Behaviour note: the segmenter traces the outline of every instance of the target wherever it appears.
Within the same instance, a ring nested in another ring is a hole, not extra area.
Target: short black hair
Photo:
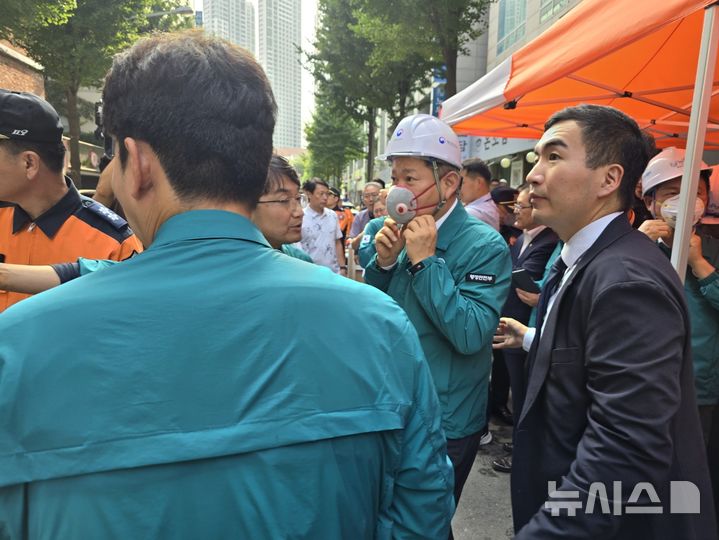
[[[472,158],[465,160],[462,164],[462,168],[466,171],[467,175],[471,176],[474,178],[478,176],[482,178],[487,186],[489,186],[491,179],[491,172],[489,168],[483,160],[479,158]]]
[[[46,167],[52,172],[59,174],[63,172],[65,161],[66,147],[61,143],[42,143],[26,141],[21,141],[14,139],[4,139],[0,141],[4,147],[10,154],[15,156],[26,151],[31,151],[37,154]]]
[[[210,200],[242,202],[253,208],[265,187],[272,150],[272,138],[276,115],[276,104],[266,75],[249,52],[226,41],[193,31],[169,34],[157,34],[141,40],[128,50],[116,56],[106,79],[103,94],[105,131],[120,141],[119,156],[124,168],[128,155],[121,141],[126,137],[133,137],[150,145],[157,156],[174,190],[182,200]]]
[[[314,193],[315,190],[318,184],[326,187],[329,189],[329,185],[324,181],[318,178],[314,178],[305,182],[302,186],[303,190],[310,193]]]
[[[296,171],[288,161],[286,158],[277,154],[273,154],[270,161],[267,179],[262,195],[265,195],[271,192],[278,187],[282,185],[283,178],[287,178],[292,182],[299,187],[300,185],[300,181]]]
[[[621,210],[626,212],[633,204],[635,187],[647,165],[649,160],[648,140],[634,120],[616,108],[601,105],[583,104],[561,110],[552,115],[545,125],[545,131],[560,122],[574,121],[579,125],[586,154],[585,165],[591,169],[615,163],[621,165],[624,171],[619,190]]]
[[[386,188],[386,184],[384,180],[380,178],[374,178],[373,177],[372,182],[379,184],[381,187],[381,189],[385,189]]]

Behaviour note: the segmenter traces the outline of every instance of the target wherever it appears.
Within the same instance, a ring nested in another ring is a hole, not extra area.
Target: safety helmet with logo
[[[669,147],[664,149],[658,154],[650,160],[641,178],[642,186],[642,196],[649,194],[659,185],[682,176],[684,170],[685,150],[674,147]],[[706,163],[702,161],[700,171],[711,171],[711,169]]]
[[[435,187],[439,195],[439,203],[434,207],[433,215],[437,215],[447,202],[440,185],[439,169],[438,162],[444,162],[460,170],[462,166],[461,153],[458,137],[447,124],[433,116],[425,114],[416,114],[403,118],[397,126],[386,148],[386,152],[377,159],[390,160],[395,157],[411,157],[429,161],[433,174]],[[408,223],[422,207],[417,207],[418,196],[405,187],[393,186],[390,190],[386,201],[388,214],[398,223]]]
[[[426,114],[417,114],[403,118],[396,127],[383,155],[379,156],[379,159],[386,160],[401,156],[434,159],[440,160],[461,169],[462,165],[461,152],[458,137],[448,125],[436,117]]]

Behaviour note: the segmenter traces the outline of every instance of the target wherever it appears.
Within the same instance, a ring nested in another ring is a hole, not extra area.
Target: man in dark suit
[[[516,227],[523,231],[510,250],[514,270],[524,268],[534,281],[542,279],[546,264],[558,241],[556,233],[548,227],[536,223],[532,215],[532,207],[529,203],[529,183],[519,187],[516,201],[513,208]],[[525,366],[526,352],[520,348],[493,351],[494,360],[492,372],[491,399],[492,411],[496,416],[508,415],[511,423],[519,417],[525,380]],[[526,325],[530,318],[532,307],[520,299],[517,288],[513,286],[510,290],[502,311],[502,317],[510,317]],[[511,472],[511,457],[502,457],[492,462],[493,469],[500,472]],[[506,407],[510,386],[512,391],[513,412],[509,412]],[[506,365],[506,369],[494,368],[502,363]],[[505,445],[506,449],[511,452],[511,445]],[[502,377],[503,372],[508,375]]]
[[[546,282],[538,308],[536,335],[527,328],[524,343],[532,342],[527,361],[529,373],[524,405],[515,429],[512,475],[512,500],[516,538],[712,539],[717,535],[707,467],[694,394],[688,314],[680,281],[664,255],[641,233],[631,228],[624,212],[630,207],[635,185],[648,161],[646,144],[636,123],[612,107],[584,105],[562,110],[551,117],[535,150],[540,158],[529,175],[534,219],[554,229],[565,243],[561,255]],[[499,325],[509,342],[522,333],[515,326]]]

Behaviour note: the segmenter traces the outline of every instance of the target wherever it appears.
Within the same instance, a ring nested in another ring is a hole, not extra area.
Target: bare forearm
[[[338,262],[340,267],[344,267],[347,264],[343,245],[341,239],[336,241],[336,249]]]
[[[29,294],[35,294],[54,287],[60,284],[60,280],[54,269],[50,266],[14,265],[16,264],[0,264],[0,289],[8,291]]]

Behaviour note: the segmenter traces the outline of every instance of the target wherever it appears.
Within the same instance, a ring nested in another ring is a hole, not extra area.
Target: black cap
[[[335,186],[329,188],[329,191],[333,193],[336,197],[340,197],[340,192]]]
[[[515,189],[507,186],[499,186],[491,191],[490,195],[493,201],[497,204],[503,204],[514,202],[519,192]]]
[[[62,143],[63,128],[58,114],[48,102],[33,94],[24,92],[16,92],[0,89],[0,139],[9,139],[39,143]]]

